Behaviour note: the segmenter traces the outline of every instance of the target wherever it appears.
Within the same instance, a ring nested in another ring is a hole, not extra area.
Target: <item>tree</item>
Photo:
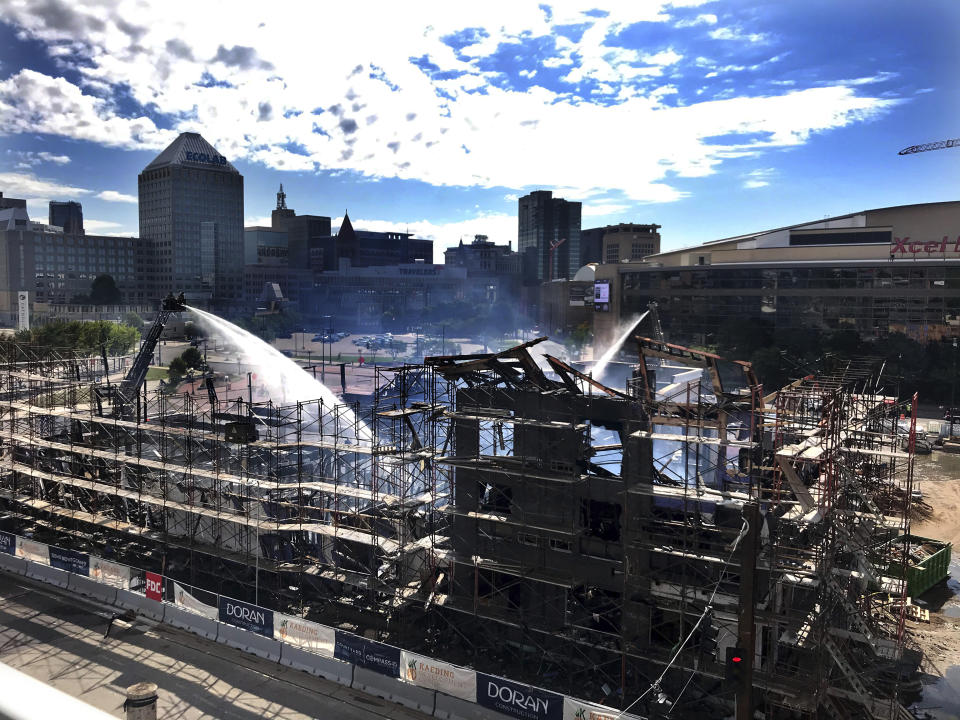
[[[187,368],[201,369],[204,365],[203,357],[199,350],[195,347],[190,347],[181,354],[179,359],[182,360]]]
[[[143,318],[137,313],[132,311],[125,314],[123,323],[138,330],[142,330],[144,323]]]
[[[178,356],[169,363],[168,370],[168,377],[171,383],[176,384],[179,382],[186,373],[188,368],[186,363],[181,356]]]
[[[95,305],[115,305],[121,302],[121,294],[112,276],[104,274],[96,277],[91,285],[90,302]]]

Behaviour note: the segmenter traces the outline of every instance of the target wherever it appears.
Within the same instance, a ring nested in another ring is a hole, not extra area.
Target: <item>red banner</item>
[[[162,601],[163,589],[162,576],[158,574],[150,572],[146,572],[146,597],[158,601]]]

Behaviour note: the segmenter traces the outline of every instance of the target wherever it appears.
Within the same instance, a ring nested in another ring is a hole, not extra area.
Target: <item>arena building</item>
[[[868,337],[880,337],[898,331],[922,342],[960,335],[960,201],[907,205],[870,210],[709,242],[701,245],[658,253],[642,259],[598,266],[595,277],[594,331],[600,343],[610,340],[622,322],[641,314],[652,300],[658,303],[661,322],[674,342],[709,343],[715,329],[730,321],[769,323],[777,333],[804,326],[835,330],[849,327]]]

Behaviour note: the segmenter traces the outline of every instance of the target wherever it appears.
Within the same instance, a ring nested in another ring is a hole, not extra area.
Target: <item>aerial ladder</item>
[[[115,389],[115,409],[122,415],[129,415],[135,403],[138,393],[144,382],[156,348],[166,324],[174,313],[179,313],[187,310],[183,292],[176,296],[171,293],[164,299],[160,310],[153,324],[143,339],[142,345],[125,377]]]

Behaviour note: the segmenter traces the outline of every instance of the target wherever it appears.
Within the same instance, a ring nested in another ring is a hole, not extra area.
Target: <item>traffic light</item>
[[[728,684],[733,687],[741,687],[747,679],[747,661],[746,650],[740,648],[728,647],[726,650],[726,655],[725,678]]]

